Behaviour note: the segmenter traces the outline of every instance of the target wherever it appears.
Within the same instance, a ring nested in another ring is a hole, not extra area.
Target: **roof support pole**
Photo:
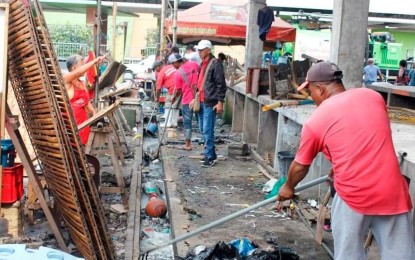
[[[245,70],[249,67],[260,67],[261,63],[263,47],[263,43],[259,37],[259,28],[257,24],[257,19],[258,11],[266,5],[266,0],[250,0],[248,6],[248,15],[246,35],[245,58]]]
[[[112,43],[112,47],[111,45],[112,53],[112,57],[116,57],[116,47],[117,29],[116,25],[117,11],[117,2],[113,2],[113,6],[112,23],[113,34]]]
[[[160,57],[163,57],[165,48],[166,47],[165,32],[165,24],[167,5],[167,0],[162,0],[161,5],[161,9],[160,28],[160,41],[159,39],[160,44],[159,49],[159,53]],[[163,58],[160,59],[163,60]]]
[[[100,55],[101,41],[101,0],[98,0],[97,3],[96,22],[96,40],[95,53],[96,57],[99,57]],[[98,106],[98,91],[99,77],[96,77],[94,92],[95,92],[94,97],[94,107],[97,108]]]
[[[178,0],[174,0],[174,4],[173,17],[173,46],[176,46],[177,44],[177,21],[178,5]]]
[[[331,43],[330,50],[330,61],[331,61],[339,65],[343,72],[343,83],[347,89],[362,86],[362,72],[364,64],[365,50],[368,36],[367,32],[369,5],[369,1],[365,0],[340,0],[334,1]]]

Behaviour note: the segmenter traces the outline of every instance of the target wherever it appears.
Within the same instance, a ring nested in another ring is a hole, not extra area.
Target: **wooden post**
[[[8,30],[9,4],[1,3],[0,4],[0,40],[0,57],[0,139],[4,139],[5,115],[5,109],[7,98],[7,52]],[[3,174],[2,170],[3,166],[0,165],[0,201],[1,203],[2,183],[2,176]],[[1,216],[1,206],[0,208],[0,218]],[[0,157],[2,153],[0,150]]]

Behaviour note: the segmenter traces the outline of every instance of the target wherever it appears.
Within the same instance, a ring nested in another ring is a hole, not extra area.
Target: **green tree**
[[[58,59],[64,60],[71,55],[76,53],[86,57],[88,51],[93,45],[93,28],[84,26],[76,25],[64,24],[66,25],[48,25],[48,28],[51,39],[54,44],[55,49],[57,53]]]
[[[91,27],[76,25],[64,24],[66,25],[49,25],[48,27],[51,38],[53,42],[66,43],[80,43],[85,44],[92,45],[93,41],[93,32]]]
[[[159,30],[156,28],[151,28],[147,30],[146,40],[147,44],[147,47],[153,47],[157,46],[159,35]]]

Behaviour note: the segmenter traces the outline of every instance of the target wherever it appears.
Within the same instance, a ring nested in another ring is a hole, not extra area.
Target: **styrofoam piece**
[[[23,260],[27,259],[46,260],[86,260],[83,258],[79,258],[63,252],[61,251],[45,247],[41,247],[37,250],[27,248],[26,244],[2,244],[0,247],[0,260]]]

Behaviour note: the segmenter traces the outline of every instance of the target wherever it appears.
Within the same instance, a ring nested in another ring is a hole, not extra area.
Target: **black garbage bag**
[[[236,247],[227,244],[226,242],[220,241],[214,247],[208,248],[201,252],[195,256],[193,253],[184,258],[186,260],[299,260],[300,258],[295,251],[288,247],[282,247],[280,246],[275,248],[274,251],[269,252],[258,249],[258,248],[254,249],[253,253],[248,256],[244,257],[240,256]]]
[[[269,252],[258,249],[255,249],[255,250],[251,255],[244,258],[241,260],[298,260],[300,259],[296,252],[291,249],[292,248],[286,247],[279,247],[274,250],[275,251]]]
[[[208,248],[203,251],[196,256],[192,255],[190,255],[185,259],[188,260],[229,260],[240,259],[238,255],[238,252],[236,248],[227,244],[226,242],[220,241],[214,247]]]

